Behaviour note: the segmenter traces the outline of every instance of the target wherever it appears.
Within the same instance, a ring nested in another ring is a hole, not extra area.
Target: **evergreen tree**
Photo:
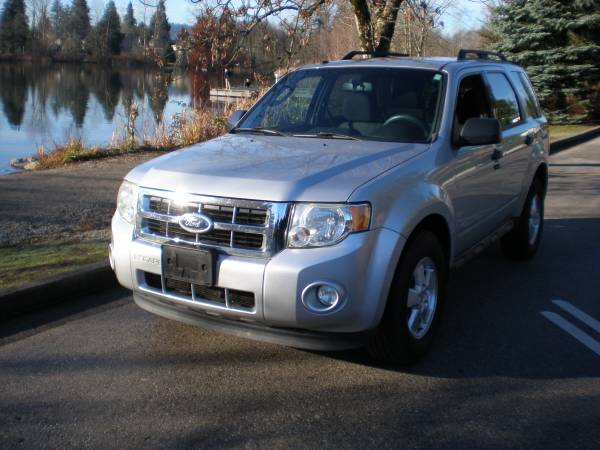
[[[50,11],[50,20],[55,33],[59,37],[63,36],[66,28],[65,23],[67,12],[63,6],[61,0],[54,0],[51,6]]]
[[[29,33],[28,21],[25,10],[25,4],[24,0],[6,0],[0,14],[0,51],[7,52],[12,54],[16,53],[23,52]]]
[[[123,32],[127,34],[133,34],[136,29],[136,20],[134,14],[133,6],[130,1],[127,6],[126,12],[123,19]]]
[[[137,44],[138,38],[138,29],[137,22],[134,15],[133,5],[130,1],[127,6],[126,13],[123,19],[122,25],[122,29],[124,36],[122,44],[122,49],[126,51],[132,50]]]
[[[112,0],[107,3],[102,17],[98,22],[96,26],[96,31],[100,42],[102,53],[106,53],[119,54],[121,43],[123,39],[123,35],[121,32],[121,21],[114,2]]]
[[[166,13],[165,0],[159,0],[156,11],[151,18],[150,25],[150,30],[152,38],[152,46],[157,49],[162,49],[170,42],[170,25]]]
[[[73,4],[70,10],[69,19],[69,31],[73,38],[83,41],[87,38],[91,30],[91,25],[90,21],[89,8],[86,0],[73,0]]]
[[[600,0],[512,0],[495,9],[490,26],[498,38],[496,47],[514,62],[525,67],[552,121],[565,123],[589,120],[594,111],[590,99],[593,92],[599,90],[600,76],[600,68],[598,62],[600,58]]]

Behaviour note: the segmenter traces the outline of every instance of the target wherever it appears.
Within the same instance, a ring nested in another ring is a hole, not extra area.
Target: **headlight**
[[[118,193],[117,204],[117,210],[123,219],[129,223],[133,223],[136,214],[138,199],[138,190],[136,185],[127,181],[123,181]]]
[[[371,209],[369,204],[296,204],[293,209],[291,221],[287,237],[287,246],[291,248],[301,248],[331,246],[340,242],[350,233],[368,230],[370,222]]]

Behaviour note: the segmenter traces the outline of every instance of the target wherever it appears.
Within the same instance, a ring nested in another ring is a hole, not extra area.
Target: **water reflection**
[[[126,112],[133,103],[138,104],[139,114],[136,124],[136,132],[140,135],[152,133],[157,125],[164,121],[167,126],[173,114],[177,113],[196,99],[200,100],[205,92],[192,94],[192,78],[184,73],[167,74],[156,70],[141,69],[118,69],[94,65],[64,64],[39,65],[35,64],[0,63],[0,174],[11,170],[7,163],[13,158],[32,155],[41,144],[48,149],[67,140],[71,136],[81,137],[87,145],[107,145],[111,140],[116,128],[122,128],[126,121]],[[206,90],[209,84],[205,80]]]
[[[0,98],[2,102],[2,110],[9,124],[14,128],[18,129],[21,125],[25,111],[25,104],[27,100],[27,92],[28,82],[26,72],[23,67],[16,67],[10,66],[0,71]]]

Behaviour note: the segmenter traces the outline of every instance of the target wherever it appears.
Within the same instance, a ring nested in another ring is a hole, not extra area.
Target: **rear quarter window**
[[[532,86],[526,74],[522,72],[513,71],[511,74],[511,78],[518,91],[520,96],[524,99],[527,115],[534,118],[537,118],[542,116],[541,108]]]

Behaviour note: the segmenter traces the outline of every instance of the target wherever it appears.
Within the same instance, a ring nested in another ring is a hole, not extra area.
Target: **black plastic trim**
[[[409,55],[407,54],[392,52],[378,52],[364,51],[360,51],[354,50],[356,51],[351,51],[346,54],[341,60],[352,60],[355,56],[364,55],[369,56],[373,58],[386,57],[409,57]]]
[[[265,342],[316,351],[337,351],[363,347],[373,332],[353,333],[327,333],[304,330],[272,327],[263,324],[246,322],[229,318],[212,316],[207,314],[176,303],[155,298],[145,293],[134,291],[133,296],[135,303],[144,310],[166,318],[175,320],[236,336]]]
[[[492,60],[489,56],[495,57],[502,61],[506,62],[507,60],[505,56],[502,53],[479,50],[464,49],[460,49],[459,54],[458,52],[457,60],[461,61],[462,60],[470,60],[474,59],[479,60],[490,60],[494,62],[498,62],[499,61]],[[475,58],[470,58],[466,56],[472,54],[478,56]]]

